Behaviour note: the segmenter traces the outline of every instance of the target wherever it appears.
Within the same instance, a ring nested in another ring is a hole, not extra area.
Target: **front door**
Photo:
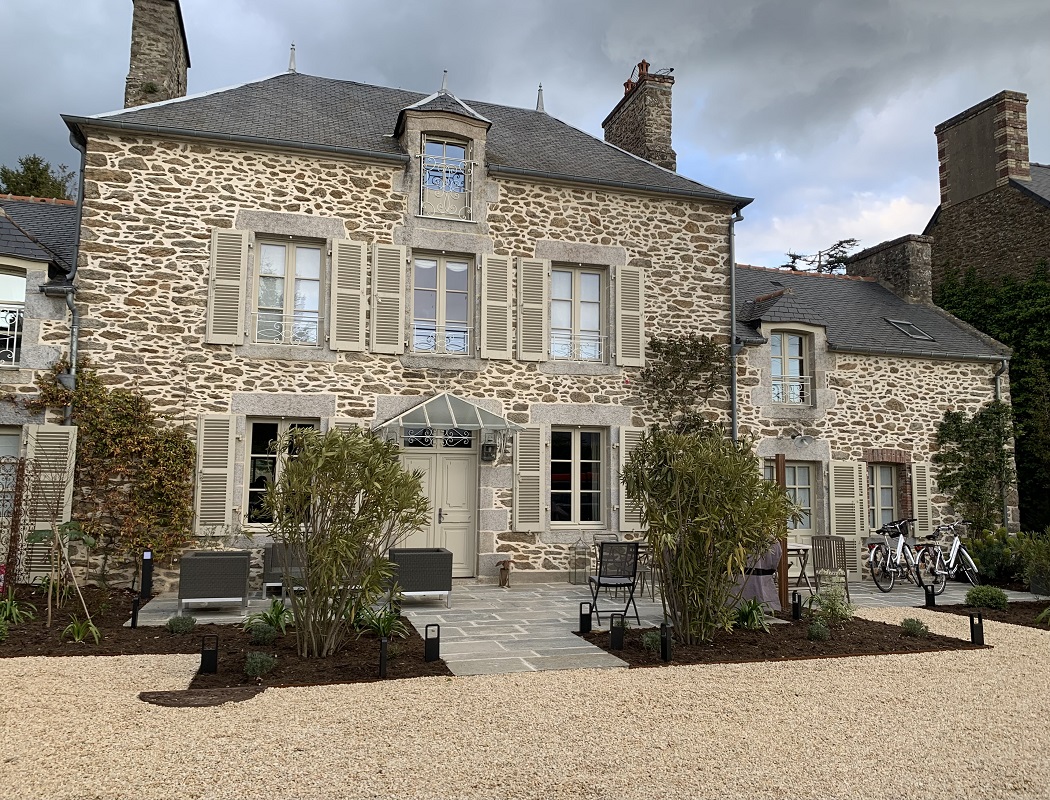
[[[430,429],[407,429],[402,462],[406,469],[423,472],[422,491],[430,502],[431,512],[427,525],[409,535],[403,547],[441,547],[453,552],[453,577],[471,577],[475,575],[476,554],[477,460],[474,438],[469,431],[434,431]]]

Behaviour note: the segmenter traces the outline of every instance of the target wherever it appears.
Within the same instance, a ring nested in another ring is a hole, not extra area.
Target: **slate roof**
[[[60,201],[0,195],[0,208],[4,212],[0,219],[0,253],[36,261],[54,262],[68,272],[74,260],[77,217],[77,206],[71,201]]]
[[[284,74],[223,90],[90,117],[62,116],[75,135],[84,138],[84,128],[95,126],[162,135],[191,136],[352,154],[404,162],[409,158],[392,135],[401,110],[428,98],[428,94],[294,73]],[[752,201],[748,198],[730,195],[679,175],[618,149],[545,113],[466,99],[468,108],[491,123],[486,146],[486,167],[495,174],[515,174],[716,200],[740,208]]]
[[[1028,191],[1043,200],[1046,204],[1050,205],[1050,165],[1046,165],[1033,162],[1030,165],[1031,182],[1013,180],[1010,182]]]
[[[397,134],[401,127],[401,120],[403,112],[408,110],[427,111],[438,111],[451,113],[467,117],[474,120],[491,124],[489,121],[453,95],[447,92],[437,92],[425,98],[402,109],[398,117],[398,122],[393,133]]]
[[[998,360],[1009,356],[1008,348],[998,349],[968,326],[935,306],[908,303],[873,280],[842,276],[789,271],[738,265],[736,275],[738,323],[737,336],[746,344],[759,344],[765,341],[757,330],[759,322],[798,322],[825,328],[829,350],[969,360]],[[912,338],[886,320],[908,321],[930,336],[933,340]]]

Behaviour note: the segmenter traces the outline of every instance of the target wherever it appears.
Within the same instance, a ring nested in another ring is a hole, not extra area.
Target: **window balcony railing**
[[[603,363],[605,359],[607,337],[596,334],[582,334],[552,333],[550,355],[553,360],[560,360]]]
[[[412,327],[412,352],[423,353],[464,355],[470,355],[470,329],[462,326],[441,326],[430,323],[415,322]]]
[[[24,315],[24,307],[20,305],[16,306],[0,306],[0,365],[16,365],[20,362]]]
[[[318,346],[322,318],[314,312],[300,312],[290,315],[284,315],[272,312],[265,311],[252,314],[252,327],[254,342],[264,344],[307,346]]]
[[[772,378],[772,399],[774,403],[791,404],[808,404],[810,400],[810,376],[782,376]]]
[[[423,216],[447,217],[465,220],[471,220],[471,198],[473,178],[473,161],[430,155],[421,155],[420,212]]]

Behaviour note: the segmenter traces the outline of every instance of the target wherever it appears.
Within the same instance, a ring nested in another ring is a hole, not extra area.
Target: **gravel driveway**
[[[1050,798],[1050,632],[985,622],[989,650],[764,664],[526,673],[266,691],[249,701],[210,708],[162,708],[137,701],[138,691],[185,688],[200,660],[195,656],[1,659],[2,783],[7,798],[239,798],[822,798]],[[903,616],[920,616],[936,632],[968,637],[968,619],[911,609],[862,609],[864,617],[897,623]],[[923,756],[939,764],[941,769],[915,767]]]

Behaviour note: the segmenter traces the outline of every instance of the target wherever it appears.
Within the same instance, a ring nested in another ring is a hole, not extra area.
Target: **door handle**
[[[442,508],[438,508],[438,522],[440,525],[443,521],[443,512]]]

